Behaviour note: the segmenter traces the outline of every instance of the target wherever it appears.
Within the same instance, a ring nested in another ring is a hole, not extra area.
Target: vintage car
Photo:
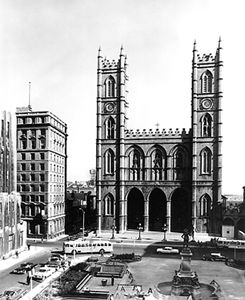
[[[209,253],[211,254],[206,254],[202,256],[202,259],[206,261],[226,261],[227,258],[224,256],[220,254],[222,253]]]
[[[161,253],[168,254],[177,254],[179,253],[179,249],[174,248],[169,246],[167,246],[163,248],[157,248],[156,252],[159,254]]]
[[[38,280],[43,280],[50,276],[56,271],[55,268],[51,268],[47,266],[42,266],[44,267],[40,267],[38,271],[36,271],[32,277],[33,279]]]
[[[5,299],[12,300],[17,300],[22,298],[27,292],[28,291],[19,287],[12,287],[7,289],[3,292],[1,293],[0,291],[0,300],[7,300]]]
[[[18,267],[11,271],[12,274],[24,274],[33,269],[36,265],[36,264],[29,262],[25,263],[23,263]]]

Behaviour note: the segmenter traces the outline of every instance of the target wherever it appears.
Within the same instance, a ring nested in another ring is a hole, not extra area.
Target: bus
[[[90,240],[76,239],[78,240],[71,241],[67,241],[63,243],[63,250],[65,254],[72,254],[95,253],[99,253],[102,255],[106,252],[113,252],[113,245],[110,241],[102,240]]]
[[[217,244],[218,247],[236,248],[238,248],[245,249],[245,240],[234,240],[222,239],[218,239]]]

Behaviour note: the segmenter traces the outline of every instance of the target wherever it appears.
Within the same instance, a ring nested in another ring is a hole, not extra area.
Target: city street
[[[168,245],[162,242],[130,241],[124,241],[122,242],[114,241],[114,253],[134,253],[142,256],[142,262],[129,263],[129,268],[137,283],[142,285],[146,288],[154,286],[160,282],[171,281],[175,270],[179,269],[180,262],[180,258],[179,254],[157,254],[156,249]],[[226,266],[224,262],[210,262],[201,260],[203,254],[209,254],[212,252],[219,252],[229,258],[234,258],[234,254],[238,257],[244,256],[244,250],[236,250],[235,254],[233,249],[218,249],[203,247],[192,247],[192,266],[194,271],[197,271],[200,282],[207,283],[214,279],[219,283],[229,299],[244,299],[242,298],[232,298],[228,295],[234,295],[231,297],[239,297],[239,292],[244,286],[244,271],[236,269]],[[62,250],[63,240],[53,242],[35,243],[31,246],[33,250],[37,248],[37,253],[25,260],[36,264],[47,262],[50,255],[51,251],[57,251]],[[17,264],[6,269],[0,273],[0,290],[15,286],[19,286],[24,289],[30,289],[30,286],[26,285],[26,274],[22,275],[16,275],[9,273],[20,264]],[[173,247],[181,249],[182,245],[179,243],[170,243]],[[77,254],[75,258],[80,258],[86,255]],[[33,280],[33,288],[39,283]],[[70,255],[68,259],[72,261],[74,257]]]

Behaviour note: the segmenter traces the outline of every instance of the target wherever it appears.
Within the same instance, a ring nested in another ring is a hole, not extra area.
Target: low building
[[[86,186],[79,182],[72,183],[70,182],[67,188],[66,199],[66,234],[72,234],[82,232],[83,227],[87,230],[96,228],[96,195],[94,186]]]
[[[20,196],[16,191],[16,161],[15,138],[15,133],[13,130],[11,114],[6,112],[1,112],[0,129],[0,259],[8,257],[25,248],[26,244],[25,223],[21,219],[21,200]]]
[[[223,209],[222,236],[227,238],[234,239],[232,238],[239,239],[245,239],[245,187],[243,187],[244,191],[243,196],[239,195],[227,195],[223,196]]]

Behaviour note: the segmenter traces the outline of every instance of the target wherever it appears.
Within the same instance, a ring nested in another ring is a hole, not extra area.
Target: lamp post
[[[85,220],[85,212],[82,207],[81,209],[80,207],[80,209],[82,212],[83,217],[82,218],[82,238],[84,241],[84,234]]]
[[[163,241],[167,241],[166,234],[167,230],[167,226],[168,227],[166,223],[164,223],[163,228],[164,236]]]
[[[111,239],[115,239],[115,234],[116,226],[114,225],[111,226],[112,232],[112,234]]]
[[[143,226],[142,228],[141,223],[139,223],[138,227],[139,237],[138,235],[138,240],[141,240],[141,231],[143,230]]]

